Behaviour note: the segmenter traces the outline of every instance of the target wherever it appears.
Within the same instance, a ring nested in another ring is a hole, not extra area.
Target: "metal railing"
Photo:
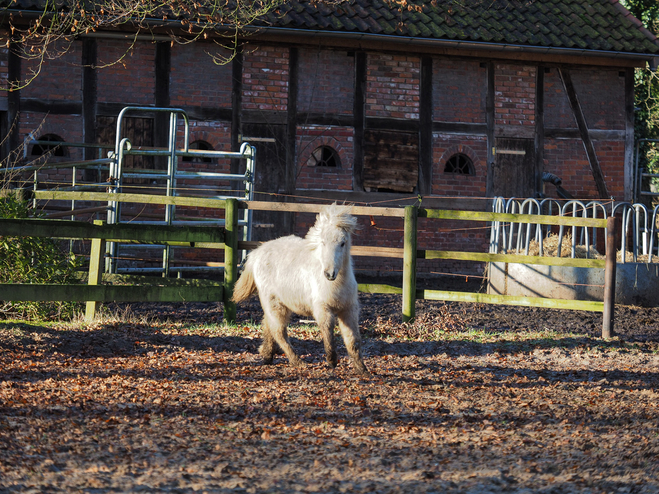
[[[132,180],[147,179],[164,183],[164,187],[156,187],[156,192],[169,196],[178,196],[177,181],[198,179],[211,183],[219,181],[238,185],[224,189],[224,194],[213,195],[208,198],[221,200],[234,198],[252,201],[254,196],[255,148],[245,141],[238,152],[190,149],[189,134],[190,127],[187,114],[181,108],[124,107],[117,117],[115,145],[108,145],[46,140],[37,140],[31,135],[26,138],[23,147],[23,157],[27,162],[30,146],[39,145],[51,150],[57,147],[98,149],[99,158],[94,160],[65,161],[37,163],[0,169],[1,175],[33,173],[30,189],[36,191],[45,184],[39,181],[39,173],[59,169],[72,169],[71,186],[57,184],[57,190],[80,191],[106,191],[118,194]],[[123,136],[126,118],[132,113],[169,114],[169,127],[167,148],[150,148],[134,147],[129,138]],[[165,245],[140,246],[140,248],[162,250],[162,265],[158,267],[122,267],[119,262],[119,249],[135,249],[134,245],[109,242],[106,269],[108,273],[151,272],[160,272],[167,276],[171,272],[219,270],[224,268],[212,266],[177,266],[172,263],[172,247]],[[122,207],[120,202],[109,200],[105,208],[94,208],[95,212],[106,211],[108,224],[118,224],[128,222],[135,224],[206,226],[224,227],[224,219],[213,218],[177,219],[175,205],[166,205],[163,219],[153,221],[122,217]],[[179,158],[245,160],[244,173],[236,174],[207,171],[181,170],[179,166]],[[166,157],[167,165],[165,170],[143,170],[129,169],[126,165],[126,159],[130,156]],[[252,223],[252,210],[244,209],[238,222],[242,230],[241,240],[251,241]],[[96,171],[95,181],[82,183],[76,179],[78,169],[91,169]],[[76,213],[76,200],[71,200],[71,212],[54,213],[59,217],[69,216],[73,221]],[[183,120],[182,148],[177,148],[179,120]],[[108,180],[103,179],[102,172],[108,173]],[[107,151],[107,157],[102,156]]]
[[[177,180],[200,178],[206,180],[217,180],[244,183],[243,194],[228,190],[227,194],[211,196],[216,199],[239,198],[253,201],[255,164],[255,148],[248,143],[244,142],[238,152],[230,152],[206,150],[190,150],[189,145],[189,123],[187,115],[184,110],[177,108],[125,107],[119,114],[117,122],[115,146],[110,167],[110,193],[121,193],[125,179],[165,180],[165,196],[177,196]],[[169,126],[168,143],[166,148],[134,148],[128,138],[121,137],[125,116],[132,112],[169,113]],[[194,266],[171,266],[171,246],[162,246],[163,252],[162,267],[119,267],[117,260],[119,256],[119,244],[111,243],[108,246],[109,255],[106,270],[111,273],[122,272],[162,272],[166,277],[172,272],[211,270],[219,268]],[[178,168],[179,157],[230,159],[245,160],[245,173],[236,174],[202,171],[183,171]],[[153,224],[157,225],[196,224],[224,226],[224,220],[212,219],[193,221],[176,219],[176,205],[166,205],[163,220],[159,221],[129,220],[134,224]],[[167,169],[161,172],[150,170],[138,170],[128,171],[124,163],[128,156],[167,157]],[[243,232],[242,240],[251,240],[252,212],[245,209],[238,223]],[[121,203],[110,200],[107,220],[109,224],[117,224],[122,222]],[[177,148],[178,117],[182,117],[184,125],[182,150]],[[125,249],[132,249],[133,245],[128,244],[121,247]]]
[[[498,213],[552,215],[599,219],[604,219],[608,216],[619,216],[621,220],[621,262],[637,262],[639,256],[647,256],[647,262],[651,263],[657,253],[659,229],[657,225],[659,205],[652,210],[641,203],[632,204],[627,202],[614,203],[610,202],[548,199],[539,200],[531,198],[526,199],[495,197],[492,203],[492,211]],[[528,255],[531,241],[537,241],[540,256],[544,255],[543,243],[551,231],[546,225],[495,221],[491,225],[489,253],[523,252]],[[584,246],[587,259],[592,248],[596,248],[598,241],[596,229],[575,226],[571,226],[571,248],[570,257],[576,258],[577,246]],[[557,258],[561,256],[561,249],[565,233],[565,227],[561,225],[558,232]],[[631,261],[627,260],[627,252],[631,252]]]

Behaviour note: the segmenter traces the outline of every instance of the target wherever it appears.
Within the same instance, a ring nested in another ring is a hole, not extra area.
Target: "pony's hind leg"
[[[271,363],[277,344],[284,353],[292,366],[302,366],[303,362],[299,358],[290,344],[287,332],[287,326],[291,312],[285,307],[279,304],[273,304],[268,307],[264,307],[264,311],[265,315],[263,323],[263,342],[260,351],[265,363]]]
[[[361,338],[359,330],[358,321],[359,311],[357,306],[352,308],[348,308],[338,315],[339,327],[348,353],[352,361],[353,366],[356,373],[362,375],[370,375],[363,361],[361,350]]]
[[[259,348],[259,352],[262,357],[265,364],[272,364],[274,355],[276,348],[276,343],[269,328],[266,317],[264,317],[262,323],[262,343]]]

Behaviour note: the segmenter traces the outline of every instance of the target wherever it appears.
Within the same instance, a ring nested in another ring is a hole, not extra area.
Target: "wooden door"
[[[496,138],[495,143],[495,152],[493,165],[490,170],[492,187],[490,195],[508,198],[512,197],[525,198],[536,196],[535,146],[533,139],[513,138]]]
[[[288,199],[288,194],[294,190],[294,185],[287,184],[286,153],[286,125],[251,123],[242,125],[243,140],[256,148],[255,177],[255,200],[261,201],[284,202]],[[291,213],[287,213],[264,211],[254,211],[253,218],[252,239],[256,241],[265,241],[292,233],[293,227],[293,219]]]
[[[412,193],[418,185],[419,165],[419,135],[415,132],[369,130],[364,131],[364,156],[363,179],[364,189],[368,191],[397,192]]]

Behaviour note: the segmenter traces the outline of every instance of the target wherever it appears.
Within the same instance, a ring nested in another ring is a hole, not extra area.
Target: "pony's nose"
[[[330,271],[325,271],[324,273],[326,278],[330,281],[334,281],[335,280],[337,276],[336,271],[328,272]]]

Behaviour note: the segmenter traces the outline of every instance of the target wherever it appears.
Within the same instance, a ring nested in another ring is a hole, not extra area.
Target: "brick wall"
[[[562,181],[562,187],[578,199],[595,200],[599,199],[598,193],[583,144],[580,139],[546,139],[544,149],[545,161],[544,165],[545,171],[557,175]],[[618,201],[624,200],[624,175],[622,163],[624,162],[624,141],[594,141],[595,149],[609,193]],[[549,197],[557,197],[553,185],[545,185],[545,191]]]
[[[487,139],[483,136],[462,136],[433,134],[433,174],[432,193],[436,195],[468,197],[484,197],[486,193],[487,169]],[[466,175],[444,172],[448,160],[457,153],[464,154],[470,158],[474,167],[474,175]]]
[[[354,131],[352,127],[304,126],[297,128],[297,174],[296,185],[297,189],[326,190],[352,190],[353,170],[353,145]],[[312,154],[319,146],[328,146],[335,150],[340,160],[340,168],[309,166],[313,163]]]
[[[81,101],[82,83],[81,44],[74,44],[60,59],[52,60],[45,60],[40,69],[37,61],[21,60],[21,66],[23,78],[29,78],[32,72],[41,70],[42,75],[34,79],[31,83],[21,90],[21,97],[63,101]]]
[[[232,108],[232,63],[216,64],[207,51],[214,49],[208,45],[200,43],[176,45],[171,50],[170,101],[172,107],[197,106],[216,108]],[[228,57],[230,53],[225,50],[218,54]]]
[[[480,66],[480,62],[457,61],[434,58],[433,63],[433,118],[437,121],[469,123],[486,123],[487,69]]]
[[[114,40],[104,40],[99,44],[98,53],[99,66],[104,68],[98,71],[97,81],[98,101],[103,102],[122,103],[126,105],[152,105],[155,101],[155,43],[137,43],[131,48],[130,44],[124,41]]]
[[[250,110],[273,110],[286,111],[288,100],[289,54],[287,48],[268,46],[258,47],[255,51],[246,54],[244,59],[243,88],[243,109]]]
[[[532,133],[535,123],[535,102],[536,80],[536,68],[531,66],[524,66],[509,64],[495,64],[495,126],[499,127],[496,132],[501,132],[504,128],[519,127],[529,129]],[[522,128],[515,132],[525,132]]]
[[[366,103],[365,116],[407,119],[419,119],[419,111],[420,58],[413,56],[369,53],[367,59]]]
[[[349,56],[347,52],[321,49],[299,49],[299,58],[298,111],[303,112],[352,114],[354,98],[354,56]]]

